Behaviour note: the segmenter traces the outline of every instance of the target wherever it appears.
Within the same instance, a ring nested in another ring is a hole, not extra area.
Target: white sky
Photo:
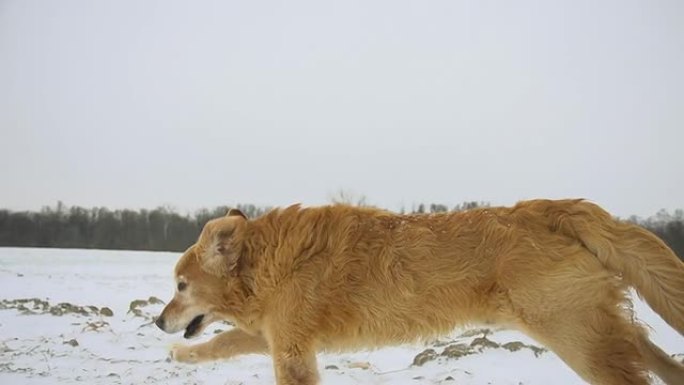
[[[467,200],[483,200],[499,205],[536,197],[586,197],[619,215],[650,215],[662,208],[684,208],[684,4],[681,0],[549,1],[396,1],[52,1],[0,0],[0,207],[31,210],[61,200],[70,205],[142,208],[168,204],[182,211],[225,204],[251,203],[267,205],[320,204],[341,189],[365,195],[370,203],[394,209],[420,202],[454,204]]]

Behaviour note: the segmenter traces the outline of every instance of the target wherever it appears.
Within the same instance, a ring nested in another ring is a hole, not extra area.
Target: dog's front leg
[[[276,379],[277,385],[315,385],[319,383],[319,379],[315,351],[300,344],[276,344],[272,352],[275,368]]]
[[[171,355],[173,359],[180,362],[195,363],[225,359],[244,354],[269,354],[269,348],[265,339],[259,335],[251,335],[237,328],[218,334],[207,342],[194,345],[174,345],[171,350]]]

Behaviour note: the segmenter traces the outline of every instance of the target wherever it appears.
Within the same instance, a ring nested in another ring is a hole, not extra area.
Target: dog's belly
[[[320,329],[319,343],[321,349],[338,351],[394,345],[436,338],[452,332],[455,328],[469,324],[505,324],[505,314],[497,310],[497,306],[492,306],[491,295],[484,299],[480,293],[455,285],[418,292],[403,292],[391,287],[373,291],[364,296],[357,292],[351,300],[331,305],[327,312],[329,316]]]

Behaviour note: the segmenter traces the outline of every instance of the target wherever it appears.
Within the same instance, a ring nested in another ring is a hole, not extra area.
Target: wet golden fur
[[[376,209],[340,205],[312,208],[291,207],[276,210],[250,221],[236,211],[207,223],[197,243],[179,259],[175,278],[188,286],[177,293],[159,318],[166,332],[180,332],[198,314],[206,315],[196,333],[214,320],[231,320],[237,327],[203,344],[174,347],[172,354],[177,360],[191,362],[220,359],[248,353],[272,354],[278,385],[318,384],[316,351],[371,348],[438,336],[465,324],[482,323],[502,325],[522,331],[546,345],[589,383],[606,385],[649,384],[649,370],[671,385],[684,385],[684,368],[647,339],[644,329],[632,321],[626,291],[631,286],[676,330],[684,334],[684,265],[660,239],[636,225],[616,221],[600,207],[582,200],[538,200],[521,202],[512,208],[485,208],[465,212],[423,215],[399,215]]]

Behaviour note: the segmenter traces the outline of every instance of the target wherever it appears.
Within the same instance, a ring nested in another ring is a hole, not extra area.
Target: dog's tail
[[[621,276],[625,283],[635,288],[637,292],[666,322],[684,336],[684,264],[664,242],[646,229],[631,223],[617,221],[608,213],[596,205],[583,200],[563,201],[555,210],[547,206],[546,212],[547,218],[552,219],[551,227],[555,230],[573,237],[577,239],[602,262],[607,269]]]

